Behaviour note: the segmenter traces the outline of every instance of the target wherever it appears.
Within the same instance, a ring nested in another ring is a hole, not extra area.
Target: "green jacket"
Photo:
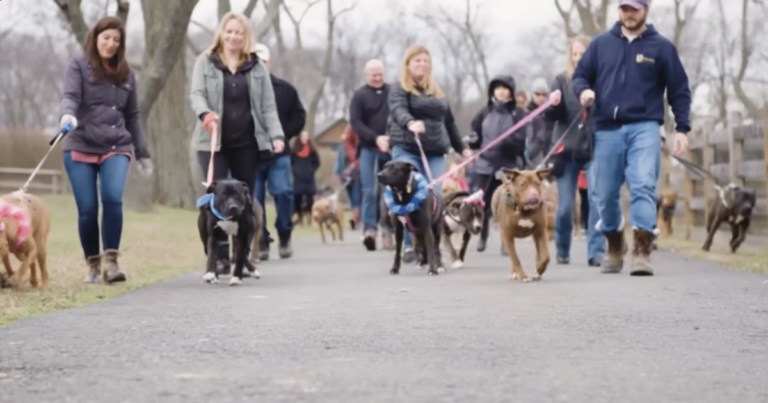
[[[205,112],[213,111],[221,117],[223,106],[223,72],[214,66],[206,51],[196,59],[192,75],[190,93],[191,107],[197,117],[192,139],[192,148],[196,151],[210,151],[211,136],[204,128],[199,116]],[[248,73],[248,81],[251,97],[252,113],[255,129],[255,136],[259,149],[273,151],[272,140],[284,140],[284,134],[279,119],[273,89],[268,70],[263,63],[258,63]],[[221,136],[219,135],[215,151],[219,151],[221,146]]]

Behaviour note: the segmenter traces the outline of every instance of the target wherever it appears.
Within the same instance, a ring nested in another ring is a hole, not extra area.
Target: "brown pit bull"
[[[667,189],[661,193],[661,197],[657,201],[657,226],[659,229],[661,235],[668,236],[673,233],[672,223],[673,221],[677,199],[677,195],[672,189]]]
[[[337,227],[340,241],[344,241],[343,234],[343,228],[344,216],[342,204],[338,201],[338,191],[332,194],[322,198],[314,203],[312,207],[312,220],[317,223],[319,228],[323,244],[327,243],[324,229],[327,228],[331,233],[332,239],[336,241],[336,235],[333,229],[334,224]]]
[[[499,227],[501,236],[511,261],[511,279],[526,282],[533,280],[540,280],[548,265],[549,261],[547,208],[544,201],[542,180],[549,174],[549,169],[542,169],[535,171],[502,168],[496,175],[502,183],[493,194],[492,201],[492,208],[493,216]],[[528,237],[532,235],[536,246],[536,275],[529,279],[523,270],[515,248],[515,239]]]
[[[33,195],[18,191],[0,198],[0,255],[6,270],[7,280],[0,279],[0,285],[8,286],[19,289],[29,271],[29,284],[34,288],[38,287],[36,268],[40,269],[41,284],[43,288],[49,286],[49,275],[47,269],[47,243],[50,230],[50,211],[43,201]],[[21,263],[19,270],[15,272],[11,266],[10,257],[13,253]]]

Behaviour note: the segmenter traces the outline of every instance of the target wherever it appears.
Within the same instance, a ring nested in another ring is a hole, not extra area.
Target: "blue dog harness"
[[[196,204],[198,208],[202,207],[206,204],[208,204],[211,212],[220,220],[227,220],[231,218],[231,217],[226,216],[215,208],[215,199],[213,193],[208,193],[199,198]]]
[[[415,229],[409,217],[409,213],[419,210],[420,206],[429,194],[431,192],[428,181],[421,174],[414,172],[412,175],[416,182],[416,191],[409,202],[406,204],[397,204],[394,199],[394,195],[391,187],[387,186],[384,190],[384,200],[389,210],[394,214],[398,216],[404,216],[409,231],[414,233]],[[437,203],[433,203],[433,213],[436,213],[437,207]]]

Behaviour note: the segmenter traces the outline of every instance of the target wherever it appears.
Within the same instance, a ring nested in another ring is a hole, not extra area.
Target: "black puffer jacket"
[[[105,154],[113,151],[120,152],[133,150],[136,158],[141,159],[150,157],[145,137],[140,122],[138,99],[135,75],[131,73],[129,78],[125,83],[97,82],[94,78],[87,56],[82,56],[70,62],[64,77],[63,95],[60,102],[60,116],[67,114],[75,116],[79,125],[65,137],[63,150],[72,150],[90,154]]]
[[[408,93],[396,82],[391,89],[389,97],[389,106],[391,121],[389,126],[390,146],[400,145],[410,152],[419,155],[419,149],[414,138],[414,133],[407,129],[407,124],[413,120],[420,120],[424,123],[426,131],[421,136],[421,140],[425,154],[433,156],[447,154],[451,147],[458,153],[462,153],[466,147],[463,142],[457,126],[446,99],[440,99],[420,93],[418,96]]]
[[[514,78],[505,74],[494,78],[490,83],[488,89],[488,104],[476,114],[471,123],[472,136],[468,146],[472,149],[481,149],[497,139],[504,132],[516,124],[526,116],[527,112],[516,105],[514,97],[502,105],[498,104],[494,99],[494,90],[497,85],[502,84],[510,89],[511,94],[515,94],[516,84]],[[476,166],[477,173],[485,175],[493,175],[494,172],[503,167],[510,168],[522,168],[524,164],[525,141],[532,131],[531,123],[525,125],[485,152],[478,158]],[[488,118],[503,119],[509,123],[507,127],[499,128],[493,133],[484,133],[483,127],[489,123]],[[506,117],[497,115],[507,115]]]
[[[581,115],[581,106],[579,101],[571,89],[572,83],[566,79],[565,74],[560,74],[556,78],[552,85],[551,91],[561,91],[562,95],[562,100],[559,105],[550,107],[546,110],[544,115],[547,120],[555,125],[553,132],[553,141],[557,141],[576,118]],[[564,148],[560,153],[556,154],[558,158],[564,161],[574,161],[582,163],[588,162],[592,158],[593,136],[594,131],[592,119],[588,119],[579,131],[578,123],[572,127],[570,132],[563,140]]]

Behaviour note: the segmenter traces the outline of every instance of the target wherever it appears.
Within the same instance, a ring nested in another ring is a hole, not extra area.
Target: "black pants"
[[[485,213],[481,235],[481,239],[487,240],[489,235],[490,218],[492,213],[491,208],[491,201],[494,193],[501,183],[494,175],[478,174],[477,177],[478,185],[484,192]]]
[[[307,213],[311,212],[312,207],[314,202],[314,194],[308,193],[294,193],[294,211],[297,212]]]
[[[581,228],[586,230],[588,227],[589,218],[588,220],[589,211],[588,189],[579,189],[580,205],[580,212]]]
[[[259,162],[259,149],[256,145],[243,147],[222,149],[214,154],[213,169],[213,181],[227,178],[230,172],[233,179],[239,180],[247,183],[250,195],[252,195],[256,180]],[[210,151],[198,151],[197,156],[203,175],[203,179],[207,181],[207,176],[210,157]],[[220,258],[220,265],[229,265],[229,241],[223,241],[218,244],[218,252],[217,254]]]

